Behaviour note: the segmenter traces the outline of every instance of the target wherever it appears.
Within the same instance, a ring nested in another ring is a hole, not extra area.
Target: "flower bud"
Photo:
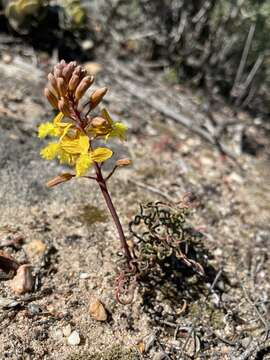
[[[59,67],[63,69],[67,64],[66,64],[65,60],[62,59],[58,65],[59,65]]]
[[[60,77],[56,79],[57,83],[57,87],[60,95],[64,98],[67,92],[67,87],[65,81],[62,77]]]
[[[61,77],[62,75],[62,70],[60,69],[58,64],[56,65],[55,65],[53,74],[55,78]]]
[[[74,71],[74,74],[80,76],[82,71],[82,67],[79,65],[77,66],[76,67]]]
[[[58,109],[66,116],[70,116],[70,112],[68,104],[62,96],[61,98],[58,102]]]
[[[70,91],[74,91],[77,87],[80,81],[80,77],[76,74],[75,73],[74,71],[70,80],[69,83],[69,85],[68,86]]]
[[[64,173],[58,176],[57,176],[51,180],[46,183],[46,186],[50,188],[60,184],[64,182],[66,182],[73,178],[74,176],[76,176],[69,173]]]
[[[94,128],[105,127],[109,125],[107,120],[101,117],[96,117],[91,120],[91,126]]]
[[[105,87],[103,88],[97,89],[97,90],[93,92],[90,98],[90,106],[91,110],[95,108],[102,100],[106,93],[108,89]]]
[[[48,75],[48,79],[50,84],[55,90],[56,92],[57,90],[57,84],[56,79],[52,73],[49,73]]]
[[[67,65],[66,65],[62,72],[62,75],[66,81],[67,82],[69,82],[70,79],[74,70],[76,65],[72,62],[71,62]]]
[[[47,88],[44,89],[44,94],[52,106],[52,107],[57,109],[58,107],[58,102],[56,96]]]
[[[81,99],[89,87],[91,86],[94,81],[94,77],[92,76],[85,76],[81,81],[76,90],[75,95],[76,100],[77,100]]]
[[[122,159],[120,159],[116,161],[116,166],[117,166],[121,167],[130,165],[132,162],[130,159],[126,158]]]

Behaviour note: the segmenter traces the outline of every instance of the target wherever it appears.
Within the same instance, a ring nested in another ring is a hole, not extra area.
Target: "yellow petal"
[[[93,163],[93,161],[89,155],[90,154],[82,154],[84,155],[80,155],[80,156],[76,162],[76,176],[84,176],[92,165]]]
[[[113,125],[113,121],[109,113],[106,108],[103,108],[101,112],[103,117],[107,120],[110,125]]]
[[[47,122],[40,125],[38,131],[38,137],[42,139],[50,135],[53,136],[55,136],[55,129],[56,131],[54,124],[49,122]]]
[[[58,157],[59,155],[59,160],[61,164],[67,164],[71,165],[73,164],[72,157],[71,155],[61,149],[60,149],[59,153]]]
[[[113,128],[111,132],[106,136],[106,139],[113,137],[117,137],[121,139],[119,140],[126,140],[126,133],[127,129],[128,129],[126,125],[120,122],[117,122],[113,124]]]
[[[68,132],[68,131],[72,126],[73,128],[73,124],[70,124],[66,123],[66,125],[64,129],[63,128],[62,133],[60,139],[61,140],[65,137]]]
[[[62,149],[66,152],[70,154],[79,154],[80,152],[79,139],[72,139],[64,138],[61,142],[60,144]]]
[[[113,154],[113,153],[110,149],[106,148],[97,148],[91,153],[91,157],[93,161],[98,162],[98,163],[103,162],[109,159]]]
[[[69,138],[63,138],[61,142],[61,148],[66,152],[70,154],[75,154],[73,155],[80,154],[85,154],[88,152],[89,146],[89,140],[88,136],[84,135],[82,135],[78,138],[73,139]]]
[[[88,136],[84,135],[81,135],[79,139],[79,145],[81,149],[80,153],[86,154],[88,152],[89,148],[89,140]]]
[[[56,116],[53,121],[54,125],[59,126],[62,121],[63,117],[64,119],[64,114],[61,112],[59,112]]]
[[[40,153],[42,157],[48,160],[52,160],[55,159],[58,154],[59,154],[60,146],[58,143],[49,143],[48,146],[43,149],[42,149]]]

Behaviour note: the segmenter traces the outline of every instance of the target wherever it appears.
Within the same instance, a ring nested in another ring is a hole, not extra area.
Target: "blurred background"
[[[231,104],[251,111],[264,117],[269,115],[270,101],[269,89],[270,85],[270,2],[265,0],[118,0],[0,0],[1,13],[0,18],[1,43],[2,50],[5,43],[4,34],[29,43],[41,57],[39,61],[44,61],[44,53],[55,54],[56,58],[70,60],[77,59],[83,61],[96,58],[103,53],[128,61],[147,62],[152,70],[163,72],[165,77],[173,83],[189,83],[192,87],[204,89],[210,102],[222,99]]]

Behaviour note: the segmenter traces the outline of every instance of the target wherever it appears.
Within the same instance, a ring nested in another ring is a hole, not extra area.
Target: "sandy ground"
[[[30,262],[36,277],[36,290],[30,294],[15,297],[7,281],[1,281],[0,296],[0,359],[176,359],[235,359],[249,349],[252,342],[265,344],[256,359],[267,359],[267,345],[264,341],[269,319],[269,270],[270,176],[269,156],[263,152],[256,157],[243,153],[236,158],[242,169],[233,161],[221,155],[218,150],[184,128],[150,108],[128,94],[114,79],[115,75],[108,65],[98,76],[98,84],[109,86],[110,90],[105,104],[117,118],[123,120],[130,127],[128,143],[113,145],[116,152],[133,159],[133,166],[116,173],[109,186],[128,238],[128,224],[139,210],[139,204],[164,199],[164,195],[176,201],[191,190],[199,199],[199,206],[190,216],[189,222],[204,234],[203,244],[207,266],[212,269],[212,276],[198,277],[194,274],[182,281],[189,286],[172,297],[157,287],[150,295],[140,286],[131,305],[124,306],[116,302],[114,295],[115,270],[119,247],[117,235],[97,187],[84,178],[48,190],[43,184],[64,169],[55,163],[48,163],[40,158],[39,151],[44,144],[37,137],[37,127],[42,121],[52,119],[52,114],[42,95],[47,70],[32,65],[28,59],[15,57],[11,63],[0,62],[0,185],[0,244],[7,233],[18,232],[24,235],[24,243],[20,249],[2,248],[21,262]],[[171,102],[179,105],[184,113],[190,113],[204,122],[204,115],[198,111],[197,105],[201,100],[188,89],[175,88],[149,74],[148,88],[153,87],[153,92],[163,91]],[[98,322],[90,316],[88,308],[92,297],[99,298],[110,315],[106,322]],[[70,346],[67,341],[69,329],[79,332],[80,346]],[[222,118],[233,115],[225,106],[216,116]],[[220,275],[214,289],[210,289],[216,274]],[[242,124],[251,120],[246,114],[242,114]],[[233,147],[233,137],[227,139]],[[185,311],[180,311],[186,301]],[[37,246],[44,243],[42,250]]]

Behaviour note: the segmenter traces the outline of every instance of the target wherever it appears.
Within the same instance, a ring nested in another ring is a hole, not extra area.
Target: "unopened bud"
[[[66,116],[70,116],[70,112],[69,107],[64,98],[61,98],[58,102],[58,109]]]
[[[47,88],[44,89],[44,94],[52,106],[52,107],[57,109],[58,107],[58,101],[55,95]]]
[[[74,91],[77,87],[80,81],[80,79],[79,75],[78,75],[74,73],[73,73],[68,86],[70,91]]]
[[[90,106],[91,110],[95,108],[102,100],[106,93],[108,89],[105,86],[104,88],[96,89],[98,90],[94,91],[90,98]]]
[[[67,87],[65,81],[62,77],[60,77],[56,79],[57,83],[57,87],[60,95],[63,97],[66,95],[67,91]]]
[[[57,90],[57,84],[56,79],[52,73],[49,73],[48,75],[48,79],[50,84],[53,88],[56,92]]]
[[[80,76],[82,71],[82,67],[79,65],[77,66],[76,67],[74,71],[74,74]]]
[[[59,67],[63,68],[67,65],[66,64],[65,60],[62,59],[59,64]]]
[[[72,62],[71,62],[63,69],[62,74],[63,76],[67,83],[70,79],[74,70],[76,65]]]
[[[106,127],[108,125],[108,121],[105,119],[101,117],[96,117],[91,120],[91,125],[93,128]]]
[[[82,98],[85,93],[92,84],[94,81],[94,77],[92,76],[85,76],[81,81],[76,90],[75,95],[76,100],[78,100]]]
[[[116,161],[116,166],[117,166],[121,167],[130,165],[132,162],[130,159],[126,158],[122,159],[120,159]]]
[[[56,65],[55,65],[53,74],[55,78],[61,77],[62,75],[62,70],[60,69],[58,64]]]
[[[64,182],[66,182],[68,181],[74,177],[75,176],[69,173],[64,173],[54,178],[46,183],[46,186],[50,188],[58,185]]]

